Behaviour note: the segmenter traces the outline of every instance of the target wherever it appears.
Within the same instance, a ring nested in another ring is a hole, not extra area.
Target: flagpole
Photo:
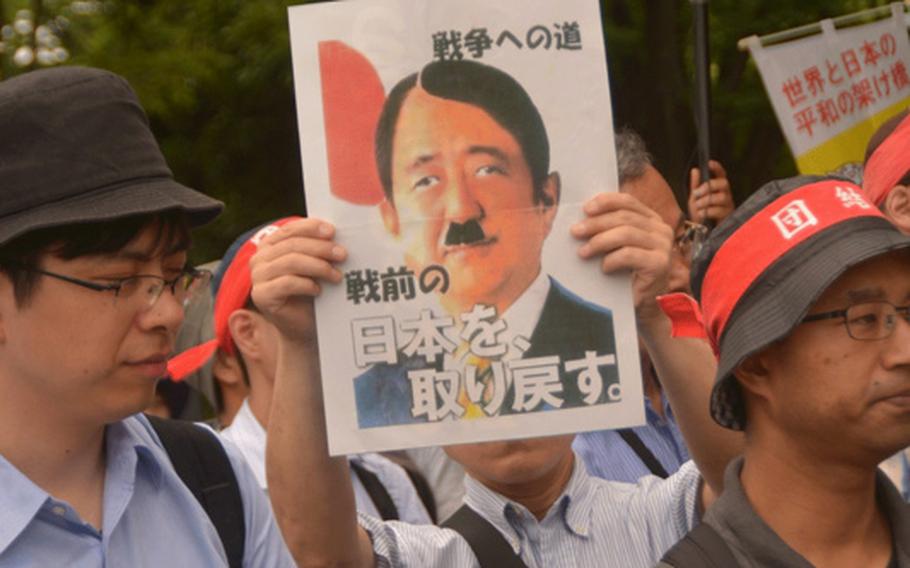
[[[784,42],[822,32],[820,21],[758,37],[761,45],[766,46]],[[892,13],[891,5],[872,8],[831,19],[835,27],[843,27],[868,21],[879,19]],[[749,36],[738,40],[737,47],[739,51],[748,51],[751,38],[757,36]],[[902,4],[906,7],[910,7],[910,0],[904,0],[893,4]]]
[[[711,157],[711,121],[710,117],[711,99],[709,37],[708,18],[708,0],[691,0],[693,15],[695,79],[695,95],[693,107],[696,127],[698,156],[698,165],[700,173],[700,183],[704,183],[711,179],[709,161]]]

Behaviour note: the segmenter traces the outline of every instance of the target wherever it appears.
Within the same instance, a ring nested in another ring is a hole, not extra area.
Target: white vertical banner
[[[891,17],[874,23],[837,30],[831,20],[823,20],[821,34],[763,48],[757,37],[750,38],[749,48],[756,62],[781,128],[802,173],[824,173],[850,162],[862,162],[866,143],[874,130],[892,116],[910,105],[910,43],[902,4],[894,3]]]

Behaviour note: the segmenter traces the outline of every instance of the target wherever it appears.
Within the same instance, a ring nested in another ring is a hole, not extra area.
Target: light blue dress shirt
[[[405,522],[416,524],[432,524],[432,521],[405,469],[377,453],[366,453],[360,455],[348,456],[350,461],[355,462],[376,475],[388,493],[397,510],[399,519]],[[250,467],[260,487],[267,492],[266,464],[266,447],[267,433],[253,413],[249,405],[249,399],[245,399],[230,425],[219,432],[222,438],[233,443]],[[360,479],[352,469],[351,478],[355,496],[357,510],[377,517],[381,515]]]
[[[573,443],[573,448],[581,457],[591,475],[605,479],[635,483],[642,476],[653,474],[645,463],[615,430],[603,430],[578,434]],[[690,459],[685,442],[666,399],[662,398],[666,418],[662,418],[652,407],[649,400],[645,400],[646,425],[630,428],[661,464],[668,474],[672,474]]]
[[[157,436],[144,416],[136,415],[108,426],[106,433],[106,474],[104,487],[102,528],[100,532],[84,522],[69,504],[51,497],[0,455],[0,567],[52,567],[63,566],[79,568],[114,567],[215,567],[228,565],[218,534],[203,509],[177,476]],[[244,566],[254,567],[293,566],[293,562],[276,525],[268,502],[239,453],[229,444],[224,444],[237,477],[243,502],[246,531]]]
[[[603,567],[650,568],[657,564],[662,555],[697,523],[697,500],[700,476],[693,462],[688,463],[666,481],[653,476],[643,478],[636,484],[613,482],[590,477],[576,455],[576,466],[568,486],[540,522],[523,506],[508,500],[467,476],[465,502],[496,527],[529,568],[598,568]],[[416,526],[398,522],[386,522],[361,514],[358,520],[370,535],[378,566],[396,568],[480,568],[467,542],[454,530],[428,526]]]

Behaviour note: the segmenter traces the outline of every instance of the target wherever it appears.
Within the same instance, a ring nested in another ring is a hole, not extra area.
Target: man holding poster
[[[265,237],[251,264],[253,302],[279,331],[277,375],[268,435],[267,474],[271,495],[287,541],[302,565],[475,567],[507,565],[485,555],[492,549],[473,541],[465,524],[481,527],[513,566],[650,566],[697,521],[697,503],[707,504],[735,447],[705,412],[713,376],[714,356],[706,341],[671,338],[669,319],[657,308],[656,295],[666,292],[674,242],[673,229],[645,202],[617,191],[610,109],[598,4],[590,0],[503,2],[493,11],[482,1],[377,0],[296,7],[289,12],[308,209],[333,223],[309,217]],[[346,460],[336,454],[440,444],[467,472],[465,503],[450,528],[418,527],[356,515]],[[636,353],[637,336],[644,342],[705,481],[691,461],[665,481],[651,476],[635,486],[591,478],[571,448],[574,431],[640,424],[643,407]],[[570,285],[579,296],[567,292],[551,275]],[[497,364],[505,363],[506,377],[497,376]],[[365,425],[358,411],[377,420]],[[488,362],[468,360],[468,351]]]
[[[630,195],[611,193],[596,196],[584,206],[586,218],[572,227],[573,235],[583,242],[580,254],[601,257],[605,272],[632,270],[639,328],[707,484],[700,483],[699,472],[691,461],[667,480],[645,477],[637,487],[590,478],[571,450],[572,435],[446,447],[446,451],[468,471],[466,508],[527,566],[650,566],[697,521],[697,503],[707,505],[719,489],[729,447],[703,410],[708,400],[713,355],[704,340],[670,338],[669,321],[658,308],[654,297],[665,289],[671,262],[672,231],[656,214]],[[483,552],[453,530],[383,522],[361,515],[358,529],[346,459],[329,456],[312,298],[342,281],[342,272],[335,266],[346,259],[349,252],[335,242],[335,228],[314,218],[287,225],[264,239],[251,263],[254,303],[280,330],[278,376],[269,428],[268,477],[274,506],[286,539],[301,565],[480,567]],[[304,494],[320,496],[300,506]]]
[[[406,266],[418,274],[435,265],[451,282],[439,301],[445,312],[461,323],[462,348],[435,369],[429,357],[403,355],[395,365],[377,364],[354,381],[360,427],[421,422],[434,419],[433,412],[419,413],[420,382],[446,369],[464,369],[460,392],[449,390],[457,403],[456,416],[475,417],[597,404],[607,401],[617,382],[611,311],[580,299],[542,271],[541,254],[559,204],[560,176],[549,170],[549,142],[545,125],[531,98],[515,79],[494,67],[470,61],[436,61],[399,82],[388,95],[376,131],[376,161],[385,196],[380,208],[385,228],[404,249]],[[541,381],[542,373],[516,372],[545,368],[551,359],[562,360],[558,380]],[[576,371],[584,365],[593,367],[597,380],[579,380],[590,375]],[[510,359],[511,381],[506,376],[505,361]]]

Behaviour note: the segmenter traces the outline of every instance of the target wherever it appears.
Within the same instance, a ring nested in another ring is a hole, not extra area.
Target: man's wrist
[[[649,302],[647,305],[641,306],[635,311],[639,334],[647,341],[660,335],[669,335],[670,331],[670,320],[656,302]]]

